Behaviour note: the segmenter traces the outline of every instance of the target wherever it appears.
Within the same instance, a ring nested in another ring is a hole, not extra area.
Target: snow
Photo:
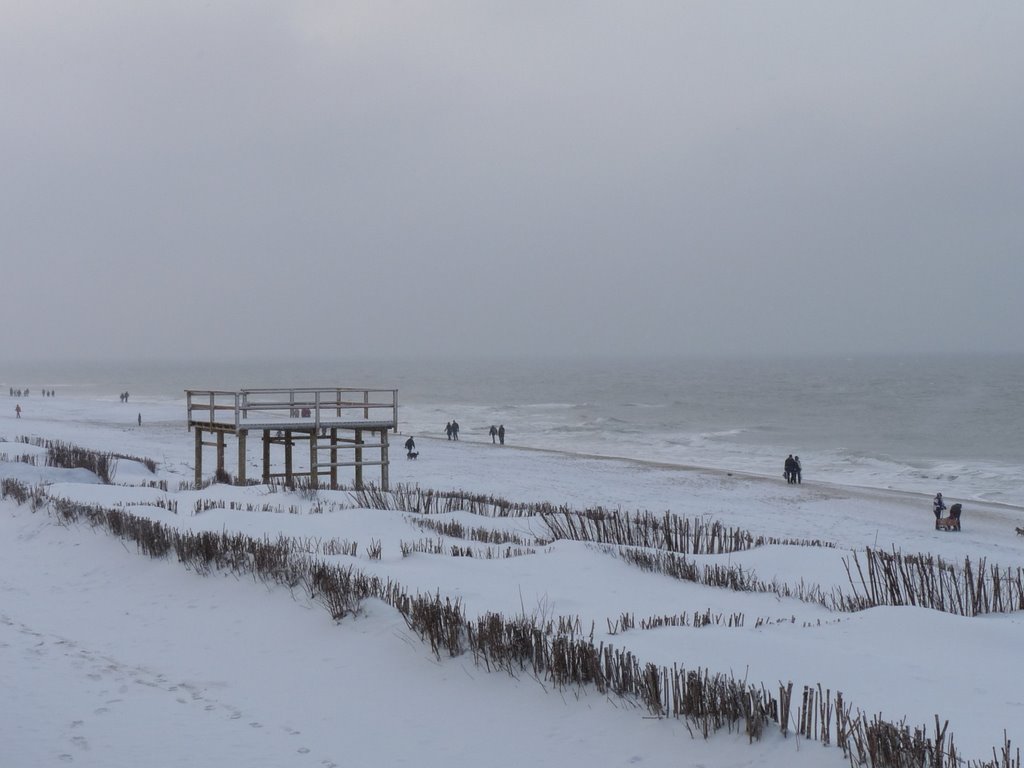
[[[201,576],[170,559],[152,560],[111,535],[83,524],[60,525],[54,516],[8,499],[0,503],[0,766],[169,766],[489,765],[846,766],[840,751],[772,729],[760,743],[724,731],[706,741],[683,721],[653,718],[629,702],[588,690],[556,690],[545,681],[484,671],[468,656],[437,659],[394,609],[373,599],[339,623],[305,593],[217,572]],[[184,403],[31,398],[18,421],[12,405],[0,424],[0,476],[48,485],[48,494],[118,508],[182,528],[298,538],[312,546],[328,538],[358,542],[358,555],[327,558],[399,582],[405,589],[460,598],[470,617],[489,612],[577,618],[602,642],[629,650],[644,661],[734,674],[772,690],[789,681],[831,689],[861,710],[918,726],[946,719],[963,756],[988,759],[1006,729],[1016,744],[1024,709],[1016,674],[1024,633],[1024,613],[965,618],[920,608],[878,608],[850,614],[771,595],[710,588],[638,570],[604,547],[568,541],[532,545],[534,555],[488,559],[401,552],[402,542],[439,539],[406,512],[357,509],[346,491],[321,491],[316,498],[257,486],[178,491],[179,482],[191,480],[194,444],[183,423]],[[417,437],[417,462],[392,451],[391,481],[440,490],[459,489],[508,499],[701,517],[770,537],[833,542],[836,548],[778,545],[697,560],[741,565],[766,581],[848,588],[844,559],[868,546],[1018,568],[1024,559],[1020,508],[966,503],[962,533],[934,532],[928,496],[823,485],[808,476],[802,486],[746,475]],[[92,473],[18,463],[14,457],[43,451],[13,440],[21,434],[157,460],[156,475],[137,462],[120,459],[112,485],[100,485]],[[547,533],[537,518],[490,518],[459,511],[429,517],[533,538]],[[745,617],[744,626],[638,628],[642,618],[707,612]],[[268,506],[275,511],[193,510],[200,500]],[[635,616],[637,629],[609,634],[624,612]],[[366,554],[371,541],[382,545],[379,561]],[[481,541],[443,539],[482,551]],[[176,501],[177,514],[155,504]],[[169,490],[141,486],[165,480]]]

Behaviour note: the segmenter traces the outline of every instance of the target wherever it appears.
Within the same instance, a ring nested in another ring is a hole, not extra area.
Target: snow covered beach
[[[485,672],[468,656],[437,659],[390,606],[374,601],[337,623],[306,594],[218,573],[201,576],[168,559],[149,559],[117,539],[82,524],[60,525],[53,516],[7,500],[1,502],[0,643],[6,712],[1,725],[6,765],[372,765],[524,765],[843,765],[840,750],[773,732],[752,746],[741,735],[720,733],[706,742],[679,720],[649,718],[645,710],[586,689],[556,690],[529,677]],[[439,539],[405,512],[353,509],[347,492],[271,493],[263,486],[176,490],[190,476],[191,446],[179,403],[33,397],[20,420],[11,411],[0,420],[0,476],[49,485],[49,495],[120,508],[179,528],[358,543],[356,555],[336,557],[412,590],[459,598],[468,614],[575,616],[601,641],[629,650],[644,661],[729,672],[770,689],[788,681],[840,690],[853,706],[914,725],[946,718],[963,757],[988,759],[1006,729],[1016,744],[1024,710],[1016,674],[1024,626],[1019,612],[967,618],[913,606],[837,614],[817,604],[766,594],[707,587],[636,569],[601,546],[557,540],[526,556],[486,558],[403,551],[403,543]],[[1020,508],[973,502],[965,506],[963,533],[935,532],[927,496],[808,483],[798,486],[740,474],[417,437],[419,460],[392,456],[391,481],[439,490],[464,490],[508,499],[701,517],[773,538],[829,541],[835,548],[773,545],[704,559],[752,568],[762,580],[848,588],[843,558],[868,546],[1018,568],[1024,558]],[[23,435],[156,460],[155,475],[136,462],[119,460],[112,485],[101,485],[88,473],[14,460],[44,450],[13,441]],[[609,634],[609,627],[626,612],[640,618],[707,613],[745,616],[744,626],[666,627]],[[443,518],[531,539],[545,533],[536,518],[489,518],[454,511]],[[379,542],[379,560],[368,553]]]

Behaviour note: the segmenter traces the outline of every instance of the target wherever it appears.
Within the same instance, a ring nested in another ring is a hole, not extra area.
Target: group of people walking
[[[489,434],[492,440],[492,444],[505,444],[505,426],[502,424],[498,426],[491,425],[489,429]],[[445,431],[448,440],[459,440],[460,425],[454,419],[446,424]],[[410,458],[417,454],[415,447],[415,442],[411,436],[405,443],[407,454]]]
[[[795,456],[791,453],[786,459],[784,463],[784,476],[789,484],[800,484],[802,481],[802,468],[799,456]]]
[[[492,440],[492,444],[499,443],[504,446],[505,438],[505,429],[503,424],[496,427],[493,423],[489,429],[489,434]],[[459,432],[460,428],[456,419],[446,423],[445,432],[449,440],[459,440]]]
[[[9,387],[9,393],[11,397],[27,397],[31,394],[29,388],[21,389],[17,389],[13,387]],[[43,397],[51,397],[55,396],[55,390],[44,389],[40,391]]]

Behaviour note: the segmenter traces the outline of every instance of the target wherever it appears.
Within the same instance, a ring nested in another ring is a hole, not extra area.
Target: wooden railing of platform
[[[261,431],[263,440],[263,482],[282,477],[291,486],[297,477],[308,477],[311,485],[318,486],[322,477],[329,476],[331,487],[337,487],[338,467],[354,467],[356,487],[363,487],[363,466],[381,466],[381,488],[388,488],[388,431],[398,431],[398,390],[392,389],[337,387],[313,388],[251,388],[235,390],[186,390],[187,425],[195,434],[195,472],[197,485],[202,482],[203,446],[214,446],[217,450],[217,477],[224,477],[225,435],[234,434],[238,442],[238,482],[246,483],[246,439],[249,431]],[[292,450],[296,440],[309,441],[309,472],[294,472]],[[271,472],[271,445],[284,445],[284,472]],[[364,449],[380,448],[380,461],[371,459],[364,454]],[[353,450],[352,460],[338,461],[338,450]],[[376,442],[368,442],[362,437],[365,431],[380,436]],[[203,432],[215,434],[216,441],[203,441]],[[338,437],[339,431],[352,433],[352,437]],[[330,451],[329,460],[321,453]],[[318,438],[329,438],[323,445]]]
[[[342,387],[325,388],[251,389],[229,390],[186,390],[187,408],[189,426],[200,423],[215,426],[232,426],[236,429],[245,427],[244,420],[268,417],[275,421],[291,421],[298,418],[310,419],[315,426],[328,422],[368,420],[390,421],[397,433],[398,415],[398,390]]]

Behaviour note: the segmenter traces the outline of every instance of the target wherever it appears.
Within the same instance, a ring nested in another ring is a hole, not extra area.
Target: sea
[[[690,359],[614,358],[560,359],[355,359],[66,362],[0,364],[0,393],[10,388],[53,389],[57,395],[114,399],[127,390],[134,401],[181,400],[184,421],[184,389],[348,386],[399,390],[399,432],[417,437],[422,451],[430,449],[421,438],[445,438],[445,424],[457,419],[462,440],[490,443],[489,426],[504,425],[508,445],[706,468],[782,479],[783,463],[788,453],[800,456],[805,481],[931,494],[1024,507],[1024,356],[967,356]]]

